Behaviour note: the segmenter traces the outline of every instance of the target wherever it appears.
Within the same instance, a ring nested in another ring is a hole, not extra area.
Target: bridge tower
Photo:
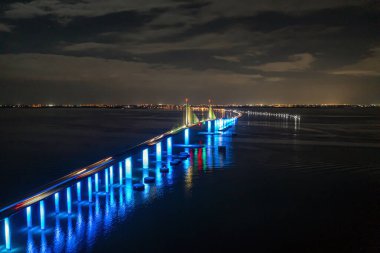
[[[184,124],[187,128],[188,127],[195,124],[199,123],[199,120],[197,116],[193,111],[191,107],[188,102],[188,99],[186,98],[184,118]]]
[[[212,108],[211,101],[211,99],[209,99],[209,103],[208,116],[208,120],[215,120],[216,118],[215,114]]]
[[[191,109],[188,103],[188,98],[186,98],[185,101],[185,117],[184,121],[185,121],[184,123],[186,127],[190,126],[192,124],[191,115],[192,117]]]

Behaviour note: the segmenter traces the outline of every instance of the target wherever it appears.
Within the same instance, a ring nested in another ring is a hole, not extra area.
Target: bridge
[[[38,218],[38,229],[41,234],[48,229],[47,216],[60,216],[64,212],[68,219],[72,216],[79,215],[74,213],[73,208],[74,204],[84,203],[90,206],[96,201],[99,196],[112,196],[114,187],[124,187],[138,191],[144,190],[145,187],[155,182],[155,177],[149,177],[149,166],[154,164],[158,169],[155,175],[157,177],[176,169],[177,165],[187,161],[191,149],[200,147],[203,145],[190,143],[189,134],[190,129],[197,129],[198,135],[218,135],[235,125],[241,114],[235,111],[228,111],[230,116],[226,117],[226,110],[222,109],[215,114],[210,101],[208,108],[201,107],[202,116],[201,121],[187,99],[183,109],[183,124],[178,127],[144,142],[122,153],[107,157],[90,165],[76,170],[42,187],[40,191],[27,196],[23,199],[8,205],[0,209],[0,219],[4,225],[4,243],[2,247],[9,251],[19,246],[12,244],[12,239],[19,236],[20,230],[15,231],[11,230],[14,224],[18,227],[23,226],[27,230],[36,230],[36,225],[32,222]],[[142,167],[143,175],[138,175],[137,170]],[[202,115],[207,109],[207,116]],[[178,134],[184,133],[183,138]]]

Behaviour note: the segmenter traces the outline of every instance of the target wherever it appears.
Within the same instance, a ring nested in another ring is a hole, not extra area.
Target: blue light
[[[144,149],[143,152],[143,168],[148,168],[149,166],[149,159],[148,154],[149,156],[148,151],[148,149]]]
[[[5,242],[6,248],[7,250],[11,250],[11,238],[10,227],[9,218],[5,218],[4,221],[5,237]]]
[[[133,198],[133,191],[132,186],[130,181],[130,184],[126,186],[128,187],[125,188],[126,200],[126,202],[129,206],[132,202]]]
[[[88,198],[89,202],[92,202],[92,178],[90,177],[88,177]]]
[[[185,137],[184,136],[185,140],[185,145],[189,145],[189,129],[187,129],[189,128],[185,129],[184,133]]]
[[[31,206],[29,206],[26,208],[27,220],[27,226],[28,228],[32,227],[32,218],[31,211],[32,213]]]
[[[206,122],[208,123],[207,127],[208,125],[208,131],[210,134],[211,130],[211,121]]]
[[[29,252],[37,252],[36,248],[35,250],[35,246],[34,244],[32,230],[28,230],[27,234],[27,238],[26,251]]]
[[[58,192],[54,194],[55,204],[55,212],[58,213],[59,213],[59,193]]]
[[[125,161],[125,177],[128,178],[132,178],[132,161],[131,157],[128,157]]]
[[[162,146],[160,141],[159,143],[156,144],[156,161],[161,161]]]
[[[67,213],[70,214],[71,214],[72,210],[71,209],[71,187],[69,187],[66,189],[67,197]]]
[[[172,138],[170,137],[168,138],[167,139],[167,155],[170,156],[172,155]]]
[[[106,192],[109,192],[109,188],[108,175],[108,169],[105,169],[105,188]]]
[[[119,184],[122,185],[123,176],[122,171],[122,164],[123,163],[119,162]]]
[[[53,249],[54,247],[54,252],[63,252],[64,245],[65,241],[64,238],[64,234],[61,227],[60,222],[60,218],[58,217],[57,216],[55,221],[54,238],[54,244]]]
[[[77,182],[77,200],[80,201],[81,201],[81,182]]]
[[[156,179],[156,186],[161,186],[162,184],[162,172],[161,174],[160,170],[163,165],[161,162],[157,162],[159,163],[156,163],[156,171],[155,175]]]
[[[41,229],[45,229],[45,209],[44,200],[41,200],[40,203],[40,225]]]
[[[97,172],[95,175],[95,191],[98,192],[99,192],[99,177]]]
[[[41,235],[41,248],[40,246],[41,251],[39,252],[47,252],[47,247],[48,249],[46,238],[46,236],[44,232],[42,232]]]
[[[144,167],[143,174],[143,178],[150,176],[149,175],[149,169],[145,168]]]
[[[110,166],[110,184],[112,187],[113,183],[113,166]]]

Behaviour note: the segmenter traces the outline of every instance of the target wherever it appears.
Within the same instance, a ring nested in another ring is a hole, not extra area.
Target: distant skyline
[[[195,104],[206,103],[210,97],[218,104],[230,103],[247,104],[315,104],[319,103],[336,104],[380,104],[380,2],[375,0],[322,0],[318,1],[278,0],[242,0],[238,1],[216,0],[202,1],[154,0],[129,1],[122,0],[90,1],[43,0],[21,1],[4,0],[0,5],[0,104],[10,103],[15,104],[47,103],[68,104],[95,103],[116,104],[153,103],[181,103],[186,96]]]

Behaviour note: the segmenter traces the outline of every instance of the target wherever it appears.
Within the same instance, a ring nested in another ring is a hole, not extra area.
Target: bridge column
[[[125,176],[127,179],[131,179],[132,177],[132,159],[133,158],[129,157],[125,160]]]
[[[149,153],[148,149],[144,149],[143,152],[143,168],[148,168],[149,166]]]
[[[81,182],[77,182],[77,186],[76,184],[77,188],[77,201],[80,202],[81,200]]]
[[[143,150],[143,178],[147,177],[148,175],[149,177],[149,152],[148,148],[147,148]]]
[[[110,171],[109,169],[110,175],[109,174],[110,177],[110,185],[112,186],[114,182],[113,177],[113,166],[110,166]]]
[[[88,177],[88,200],[91,204],[92,200],[92,178],[90,177]]]
[[[71,187],[69,187],[66,189],[67,205],[67,213],[70,214],[71,214],[72,210],[71,205]]]
[[[99,192],[99,176],[97,172],[95,175],[95,192]]]
[[[5,247],[7,250],[11,250],[11,239],[10,222],[8,217],[4,219],[4,224],[5,240]]]
[[[156,161],[159,162],[161,161],[161,157],[162,147],[161,142],[160,142],[156,144]]]
[[[109,188],[108,175],[108,169],[105,169],[105,189],[107,193],[109,192]]]
[[[58,213],[59,213],[59,193],[58,192],[54,194],[55,206],[55,212]]]
[[[185,145],[189,145],[189,128],[185,129],[184,133]]]
[[[28,206],[26,209],[27,223],[27,227],[30,228],[32,227],[32,213],[31,206]]]
[[[123,178],[122,163],[123,162],[119,162],[119,184],[122,185],[123,181],[122,182]]]
[[[167,156],[171,156],[172,154],[172,137],[168,137],[167,140]]]
[[[44,200],[42,200],[39,202],[40,206],[40,226],[42,230],[45,229],[45,209]]]

